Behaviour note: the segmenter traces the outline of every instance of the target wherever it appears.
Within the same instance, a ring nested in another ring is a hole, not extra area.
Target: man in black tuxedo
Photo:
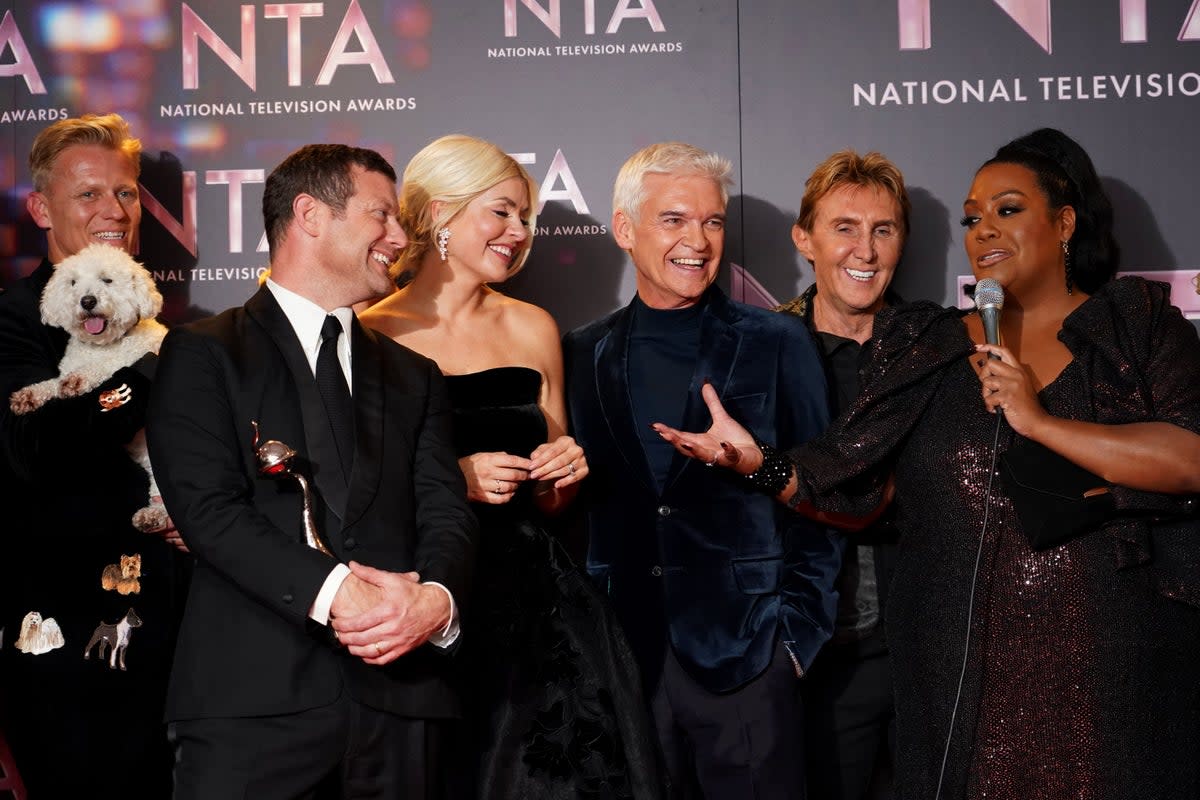
[[[588,571],[607,593],[638,658],[673,782],[688,796],[724,799],[804,797],[801,719],[794,686],[832,631],[837,598],[833,587],[843,545],[832,533],[810,524],[740,478],[679,455],[650,426],[681,421],[684,430],[703,429],[710,423],[700,388],[709,381],[731,413],[766,440],[798,445],[820,432],[826,423],[826,388],[818,352],[801,321],[731,301],[714,285],[723,252],[729,161],[686,144],[671,142],[644,147],[622,166],[614,192],[613,234],[636,268],[637,295],[628,306],[565,336],[566,387],[573,433],[587,453],[591,473],[583,494],[589,517]]]
[[[106,114],[60,120],[38,133],[29,156],[33,187],[26,206],[32,221],[46,232],[47,256],[31,275],[15,281],[0,296],[0,511],[3,515],[0,558],[5,574],[0,586],[0,724],[31,798],[81,797],[107,793],[100,776],[120,773],[120,790],[130,796],[161,797],[170,792],[171,754],[161,717],[187,559],[170,546],[180,540],[171,526],[147,535],[134,528],[130,517],[147,502],[148,478],[122,446],[144,425],[154,356],[120,370],[98,388],[79,396],[53,399],[34,411],[18,415],[10,409],[10,394],[28,385],[55,377],[68,340],[67,331],[41,322],[40,297],[58,262],[97,242],[135,253],[141,213],[138,181],[141,146],[120,115]],[[97,627],[122,620],[131,609],[142,625],[129,629],[123,667],[84,651]],[[121,565],[124,556],[127,565],[140,560],[140,570],[129,568],[123,586],[106,589],[101,577],[108,565]],[[80,316],[104,317],[98,314],[80,307]]]
[[[473,556],[475,525],[451,443],[449,401],[436,364],[360,326],[349,306],[389,291],[388,267],[408,240],[398,222],[394,169],[374,151],[342,145],[308,145],[289,156],[268,176],[262,200],[272,267],[269,280],[244,306],[171,331],[164,344],[148,425],[151,454],[168,508],[197,560],[170,682],[166,713],[176,752],[176,798],[309,796],[318,784],[339,783],[342,797],[424,797],[437,793],[439,723],[459,711],[441,651],[458,637],[454,599],[464,597]],[[259,473],[256,443],[279,441],[299,452],[292,464],[311,478],[314,521],[332,556],[305,544],[302,496],[298,481]]]

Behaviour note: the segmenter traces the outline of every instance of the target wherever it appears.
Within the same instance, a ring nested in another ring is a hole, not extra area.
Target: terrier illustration
[[[98,658],[104,658],[107,650],[110,670],[119,667],[122,671],[126,671],[125,656],[132,629],[142,626],[142,621],[131,607],[124,617],[114,625],[101,622],[95,630],[84,651],[84,658],[89,660],[91,648],[96,645]]]
[[[101,580],[102,588],[109,591],[115,590],[122,595],[135,594],[140,593],[141,561],[141,555],[136,553],[132,555],[121,555],[119,565],[111,564],[104,567]]]

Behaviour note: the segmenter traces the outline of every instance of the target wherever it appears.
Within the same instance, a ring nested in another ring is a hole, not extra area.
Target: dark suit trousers
[[[819,653],[802,685],[805,713],[806,755],[810,796],[822,800],[880,800],[891,797],[895,727],[890,663],[886,649],[879,647],[867,653],[854,644],[829,644]]]
[[[658,686],[652,697],[652,710],[659,740],[662,745],[676,798],[713,800],[804,800],[801,708],[793,666],[782,647],[777,645],[772,662],[761,675],[731,693],[714,693],[702,687],[682,669],[669,646]]]
[[[331,705],[287,715],[245,718],[198,719],[172,722],[167,730],[176,751],[174,800],[286,800],[335,797],[345,800],[396,798],[404,800],[435,800],[444,796],[445,782],[442,767],[442,722],[404,718],[361,705],[344,693]]]

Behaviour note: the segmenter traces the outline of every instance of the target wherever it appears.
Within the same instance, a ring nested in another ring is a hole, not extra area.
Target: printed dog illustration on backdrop
[[[21,652],[39,655],[64,646],[64,639],[61,629],[54,618],[45,618],[37,611],[31,611],[24,616],[21,624],[19,636],[13,645]]]
[[[102,571],[101,582],[102,589],[110,591],[115,590],[122,595],[135,594],[140,593],[141,561],[141,555],[136,553],[132,555],[121,555],[119,564],[106,565]]]
[[[95,389],[122,367],[131,366],[147,353],[157,353],[167,329],[154,319],[161,311],[163,301],[149,272],[122,250],[105,244],[93,244],[57,264],[41,298],[42,322],[65,329],[70,335],[57,377],[36,383],[12,393],[9,407],[18,415],[34,411],[52,399],[78,396]],[[149,503],[134,514],[133,525],[141,531],[162,529],[167,520],[146,450],[144,432],[139,432],[127,446],[130,455],[149,475]],[[127,385],[113,392],[106,392],[99,398],[104,410],[121,406],[129,397]]]
[[[103,659],[107,652],[109,659],[109,668],[126,671],[125,655],[129,642],[132,629],[142,626],[142,621],[131,607],[124,617],[115,624],[100,622],[84,650],[84,660],[89,659],[93,645],[97,650],[98,658]]]

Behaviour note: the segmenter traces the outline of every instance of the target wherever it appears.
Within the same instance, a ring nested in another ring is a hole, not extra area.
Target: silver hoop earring
[[[436,248],[439,254],[440,258],[443,262],[447,260],[447,244],[451,234],[448,228],[443,227],[437,231],[436,238]]]

